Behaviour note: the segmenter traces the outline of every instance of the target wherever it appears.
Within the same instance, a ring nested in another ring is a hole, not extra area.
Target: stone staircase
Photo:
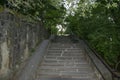
[[[55,40],[55,42],[51,42],[49,45],[47,51],[46,49],[46,54],[44,56],[43,60],[40,64],[37,70],[36,77],[35,75],[35,80],[98,80],[95,73],[90,65],[86,59],[86,54],[85,54],[83,49],[81,47],[79,43],[74,43],[68,38],[70,37],[63,37],[65,38],[60,37]]]

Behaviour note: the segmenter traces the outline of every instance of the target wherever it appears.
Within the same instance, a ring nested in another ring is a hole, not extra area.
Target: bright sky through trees
[[[64,5],[67,10],[67,16],[69,14],[73,14],[74,16],[74,10],[76,10],[78,6],[77,4],[78,4],[80,0],[63,0],[65,1]]]
[[[78,5],[77,5],[79,2],[79,0],[64,0],[64,7],[65,7],[67,11],[66,12],[66,18],[69,14],[74,15],[76,13],[74,11],[77,9]],[[56,26],[58,30],[58,34],[61,34],[62,31],[64,33],[66,31],[66,27],[62,27],[64,26],[60,24],[61,25],[58,25]]]

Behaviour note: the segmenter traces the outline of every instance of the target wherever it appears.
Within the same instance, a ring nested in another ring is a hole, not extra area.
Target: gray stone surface
[[[92,68],[92,67],[87,60],[85,54],[83,50],[80,46],[75,46],[78,44],[73,43],[68,39],[70,38],[65,38],[66,41],[70,41],[69,42],[61,41],[61,42],[59,41],[63,39],[61,39],[55,42],[50,43],[45,55],[44,56],[43,60],[40,63],[37,69],[36,73],[34,77],[34,80],[98,80],[94,71]]]
[[[91,79],[85,78],[87,79],[82,79],[70,78],[61,78],[57,77],[59,78],[45,78],[35,79],[38,80],[93,80],[95,79]]]
[[[20,76],[16,79],[14,80],[32,80],[32,77],[35,73],[36,68],[37,70],[38,65],[41,60],[43,56],[43,54],[44,54],[48,44],[48,41],[47,40],[43,42],[42,43],[38,48],[36,51],[34,57],[33,55],[25,68],[24,68],[21,74],[22,75],[18,75]]]
[[[31,53],[35,51],[34,50],[39,43],[43,40],[46,39],[47,35],[47,33],[46,29],[42,26],[42,22],[38,22],[34,23],[32,22],[28,22],[23,16],[22,18],[17,16],[18,15],[14,15],[10,13],[8,12],[10,11],[5,10],[7,11],[0,12],[0,80],[2,80],[1,76],[2,77],[4,77],[10,75],[8,76],[13,76],[10,74],[12,74],[21,68],[21,64],[24,64],[26,60],[30,57]]]

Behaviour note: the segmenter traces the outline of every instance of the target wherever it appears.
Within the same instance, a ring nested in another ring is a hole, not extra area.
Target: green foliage
[[[0,0],[0,5],[2,5],[3,6],[6,2],[6,0]]]
[[[0,11],[1,13],[4,9],[0,4]]]
[[[20,13],[30,18],[28,18],[28,19],[36,21],[41,21],[44,27],[45,26],[48,30],[49,28],[49,30],[54,28],[51,28],[51,26],[54,26],[55,29],[55,26],[58,24],[62,24],[63,22],[64,17],[66,12],[66,10],[63,5],[62,0],[54,0],[56,1],[52,0],[23,0],[25,1],[21,0],[8,0],[8,4],[9,6],[7,7],[18,12],[19,13]]]
[[[57,35],[58,30],[55,26],[51,26],[51,34],[56,34]]]
[[[108,0],[98,0],[97,2],[93,2],[92,4],[91,0],[87,1],[86,0],[84,1],[80,1],[79,6],[75,14],[76,15],[69,15],[66,19],[67,24],[68,22],[68,30],[70,34],[73,33],[80,37],[81,37],[87,40],[94,49],[96,49],[109,65],[113,68],[115,68],[118,63],[120,62],[120,57],[119,59],[120,54],[120,50],[119,52],[120,46],[120,33],[119,35],[120,29],[120,16],[119,18],[120,6],[116,4],[118,3],[116,2],[120,2],[120,1],[117,1],[113,0],[113,2],[105,2]],[[119,67],[118,65],[117,67]],[[88,5],[85,5],[86,4]]]

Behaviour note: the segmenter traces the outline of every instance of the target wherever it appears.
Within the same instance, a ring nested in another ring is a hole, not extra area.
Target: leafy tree
[[[96,0],[98,1],[90,0],[81,0],[78,5],[79,5],[78,9],[75,11],[75,15],[71,15],[71,13],[66,19],[67,24],[68,22],[68,30],[70,34],[71,32],[78,36],[83,38],[87,40],[93,48],[97,50],[100,54],[111,67],[117,70],[118,70],[119,66],[117,65],[120,64],[120,57],[119,59],[120,54],[119,50],[120,46],[120,37],[119,30],[120,32],[119,25],[120,27],[119,20],[119,9],[120,9],[118,4],[120,1],[118,0]]]
[[[65,1],[59,0],[8,0],[8,3],[9,7],[7,7],[18,12],[22,14],[28,16],[26,17],[30,17],[31,20],[38,21],[42,21],[43,25],[47,28],[49,29],[47,30],[53,29],[54,31],[53,26],[55,29],[57,24],[62,24],[63,22],[64,16],[66,12],[66,10],[63,5],[63,2]]]

